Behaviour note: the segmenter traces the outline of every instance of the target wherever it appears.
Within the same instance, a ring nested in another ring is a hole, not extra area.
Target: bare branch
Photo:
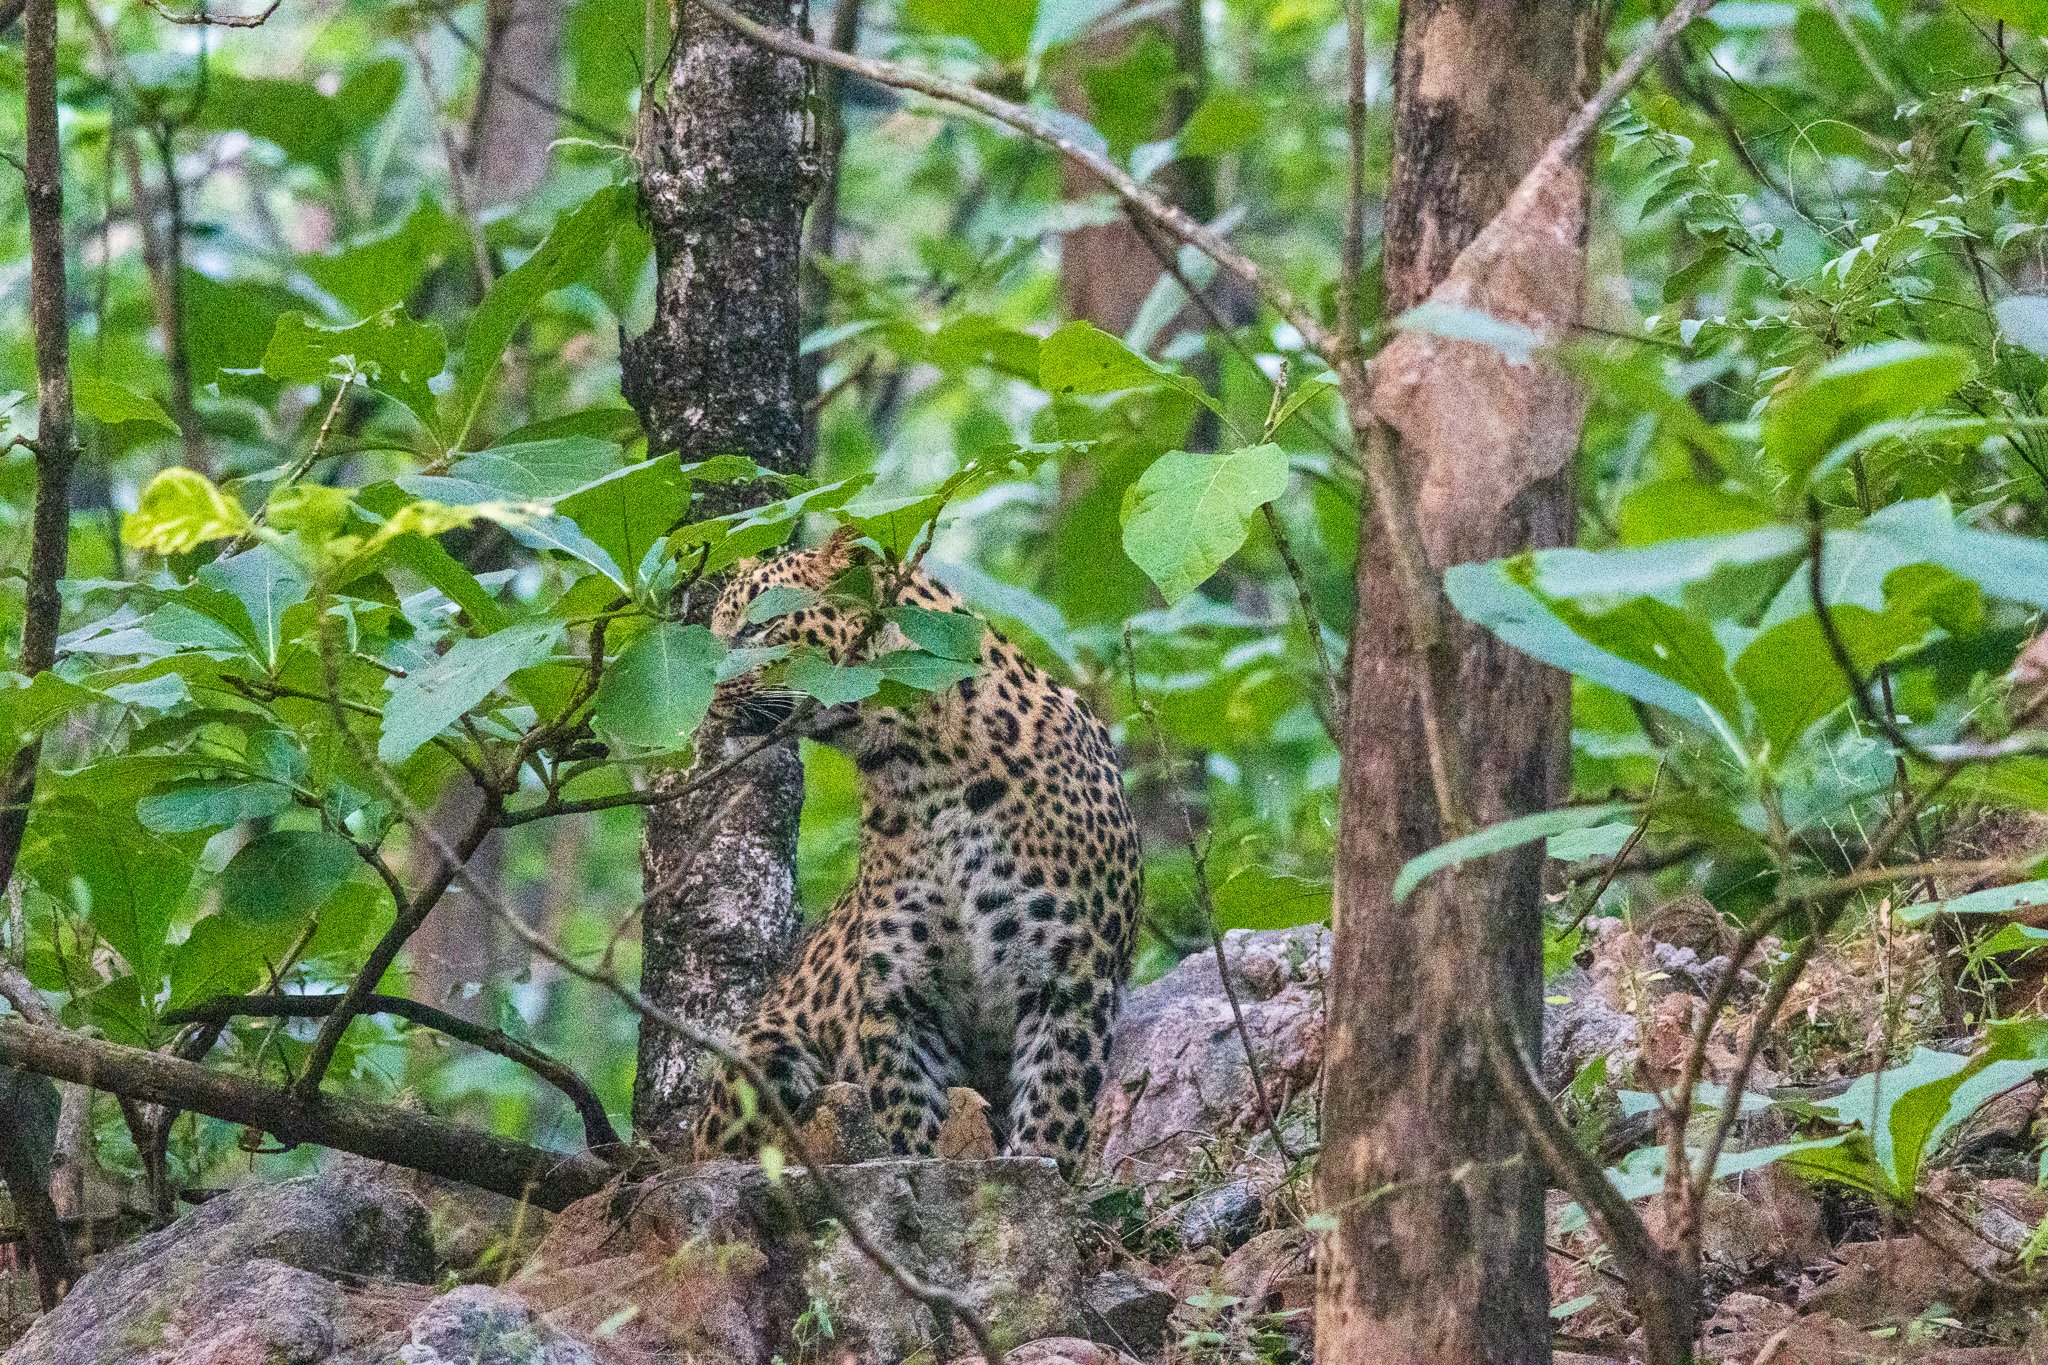
[[[694,7],[761,46],[784,55],[817,62],[893,88],[905,89],[972,110],[1049,146],[1101,180],[1118,198],[1178,239],[1202,251],[1261,295],[1300,333],[1311,348],[1328,357],[1335,352],[1335,339],[1308,305],[1291,293],[1278,279],[1212,230],[1144,185],[1093,146],[1085,144],[1057,121],[969,85],[894,63],[844,52],[756,23],[719,0],[694,0]]]
[[[273,0],[260,12],[241,15],[214,15],[207,11],[203,4],[198,11],[177,11],[167,8],[162,0],[143,0],[147,7],[171,23],[183,26],[252,29],[260,27],[268,21],[281,6],[282,0]]]
[[[362,998],[360,1013],[395,1015],[512,1061],[535,1073],[569,1099],[584,1125],[586,1145],[610,1163],[625,1145],[595,1093],[581,1076],[563,1063],[499,1030],[460,1018],[427,1004],[403,997],[372,993]],[[174,1027],[190,1023],[223,1024],[235,1016],[273,1018],[329,1018],[346,997],[342,995],[268,995],[218,996],[162,1015],[163,1024]]]
[[[412,1110],[330,1095],[306,1104],[284,1089],[165,1055],[0,1017],[0,1063],[133,1099],[159,1103],[258,1128],[288,1142],[317,1144],[433,1174],[557,1210],[608,1185],[617,1172],[591,1154],[555,1152],[504,1139]]]

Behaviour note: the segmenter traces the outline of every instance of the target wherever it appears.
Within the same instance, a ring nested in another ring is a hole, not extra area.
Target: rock
[[[1178,1301],[1170,1289],[1160,1281],[1112,1269],[1099,1274],[1082,1289],[1082,1302],[1088,1321],[1088,1333],[1096,1339],[1147,1357],[1161,1348],[1165,1341],[1168,1321]]]
[[[385,1325],[376,1303],[345,1293],[336,1280],[430,1281],[435,1269],[426,1210],[375,1164],[347,1159],[314,1176],[229,1191],[159,1231],[99,1257],[59,1306],[41,1318],[4,1358],[8,1365],[237,1365],[245,1361],[314,1361],[371,1337]],[[400,1303],[424,1296],[397,1293]]]
[[[1587,1064],[1599,1057],[1609,1058],[1609,1077],[1625,1079],[1633,1065],[1640,1030],[1635,1016],[1611,1004],[1603,987],[1586,970],[1574,967],[1566,971],[1546,987],[1543,1020],[1542,1070],[1547,1089],[1561,1093]]]
[[[888,1155],[888,1146],[874,1126],[872,1111],[865,1086],[845,1082],[836,1082],[820,1088],[812,1103],[812,1112],[802,1127],[805,1145],[813,1158],[823,1164],[833,1165],[875,1159]]]
[[[1004,1353],[1009,1365],[1138,1365],[1131,1357],[1113,1348],[1080,1338],[1060,1337],[1039,1339],[1008,1349]],[[985,1365],[984,1356],[975,1355],[954,1360],[953,1365]]]
[[[431,1301],[408,1325],[407,1341],[377,1365],[508,1365],[597,1365],[597,1359],[587,1347],[568,1339],[537,1317],[533,1307],[515,1294],[480,1284],[458,1288]]]
[[[1227,1255],[1249,1240],[1258,1231],[1263,1212],[1263,1202],[1258,1190],[1249,1179],[1237,1179],[1198,1194],[1181,1204],[1177,1214],[1176,1227],[1182,1246],[1189,1248],[1211,1247]]]
[[[1125,1181],[1150,1182],[1188,1174],[1199,1149],[1234,1134],[1252,1147],[1271,1147],[1214,954],[1193,954],[1162,977],[1132,992],[1113,1033],[1107,1072],[1094,1116],[1093,1139],[1102,1170]],[[1289,930],[1230,931],[1224,941],[1233,983],[1270,1097],[1292,1124],[1303,1125],[1303,1115],[1288,1113],[1289,1100],[1314,1095],[1323,1049],[1322,983],[1329,966],[1329,931],[1316,925]],[[1305,1132],[1290,1144],[1310,1145]]]
[[[989,1115],[989,1107],[985,1098],[971,1088],[953,1087],[948,1090],[948,1111],[937,1138],[937,1154],[946,1160],[988,1160],[999,1154]]]
[[[829,1321],[831,1352],[886,1364],[941,1348],[958,1353],[972,1345],[954,1325],[948,1341],[934,1312],[907,1296],[863,1255],[836,1223],[814,1177],[794,1169],[774,1184],[756,1164],[712,1162],[647,1188],[588,1198],[561,1214],[528,1269],[509,1286],[559,1327],[584,1340],[631,1308],[632,1317],[605,1339],[607,1350],[730,1365],[766,1365],[799,1328]],[[1017,1341],[1084,1330],[1079,1261],[1080,1216],[1053,1162],[1031,1159],[956,1161],[910,1159],[826,1168],[854,1221],[912,1275],[962,1291],[1001,1340]]]

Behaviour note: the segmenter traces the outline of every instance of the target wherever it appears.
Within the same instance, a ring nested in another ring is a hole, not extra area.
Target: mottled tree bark
[[[1335,1222],[1320,1263],[1318,1358],[1351,1362],[1538,1362],[1550,1359],[1542,1169],[1498,1095],[1484,1055],[1485,1010],[1501,1010],[1532,1044],[1541,1028],[1541,845],[1435,877],[1398,907],[1390,890],[1401,864],[1445,839],[1420,709],[1427,674],[1384,534],[1372,534],[1360,564],[1346,726],[1319,1202]],[[1407,0],[1397,48],[1394,153],[1383,240],[1387,312],[1393,316],[1421,301],[1445,276],[1578,105],[1587,24],[1570,1]],[[1569,383],[1470,342],[1407,343],[1411,332],[1381,355],[1364,439],[1389,443],[1434,568],[1570,542],[1576,526],[1572,468],[1581,408]],[[1481,825],[1547,807],[1568,789],[1569,684],[1444,609],[1457,662],[1455,685],[1440,699],[1472,822]],[[1586,179],[1573,167],[1545,198],[1541,230],[1517,237],[1462,299],[1555,336],[1575,317],[1582,286]]]
[[[769,53],[689,10],[662,106],[644,115],[642,186],[658,257],[657,307],[650,330],[623,348],[623,388],[642,416],[654,451],[679,451],[686,461],[735,452],[779,470],[794,470],[801,460],[798,280],[803,213],[816,176],[805,120],[806,75],[800,62]],[[801,769],[793,745],[767,751],[727,781],[648,809],[642,871],[653,897],[643,925],[643,990],[654,1003],[712,1030],[737,1026],[789,959],[801,926],[794,895],[795,836],[802,795]],[[705,1058],[679,1037],[652,1028],[641,1033],[634,1101],[634,1126],[657,1141],[680,1139],[703,1101]],[[804,19],[803,0],[746,0],[737,7],[759,22],[796,29]],[[710,603],[700,590],[689,604],[700,620]]]

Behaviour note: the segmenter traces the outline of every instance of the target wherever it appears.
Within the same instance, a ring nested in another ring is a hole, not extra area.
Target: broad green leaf
[[[2048,35],[2048,0],[1966,0],[1967,7],[1988,18],[2037,36]]]
[[[793,612],[813,606],[820,600],[817,592],[812,589],[790,585],[774,585],[760,592],[748,605],[743,619],[749,624],[762,624]]]
[[[1265,127],[1265,110],[1257,100],[1241,92],[1218,88],[1208,95],[1183,124],[1177,136],[1181,153],[1188,156],[1207,157],[1238,150],[1256,141]]]
[[[40,734],[53,725],[109,698],[106,693],[74,682],[53,671],[45,670],[29,680],[17,673],[0,674],[0,727],[19,742]]]
[[[332,95],[324,94],[307,79],[246,77],[215,65],[209,69],[202,87],[204,98],[188,121],[190,126],[215,131],[239,129],[274,144],[292,160],[338,176],[342,153],[388,112],[403,82],[404,65],[389,58],[363,66]],[[181,91],[164,95],[175,103],[190,101],[189,93]]]
[[[403,223],[393,228],[355,239],[343,247],[324,254],[300,257],[300,265],[312,279],[357,316],[370,316],[412,298],[423,280],[446,260],[462,258],[469,249],[469,237],[458,221],[432,197],[423,197]]]
[[[1723,649],[1712,628],[1698,615],[1650,597],[1639,597],[1603,612],[1589,612],[1564,599],[1548,604],[1557,617],[1584,641],[1598,649],[1668,679],[1701,700],[1731,725],[1739,723],[1742,712]]]
[[[272,830],[243,845],[219,875],[223,912],[248,924],[265,925],[297,920],[319,909],[363,865],[349,842],[323,830]]]
[[[199,575],[200,582],[229,591],[244,605],[255,631],[255,641],[261,660],[273,670],[279,661],[286,639],[283,622],[286,611],[306,599],[311,587],[310,576],[275,546],[261,544],[203,567]]]
[[[191,840],[175,840],[142,827],[130,805],[125,806],[109,792],[96,799],[65,795],[36,805],[24,847],[22,860],[47,895],[85,915],[153,996],[168,931],[190,885],[194,868]],[[101,764],[94,775],[104,785],[110,775]]]
[[[278,965],[296,934],[296,927],[289,924],[259,926],[218,913],[198,919],[187,938],[172,951],[168,967],[170,988],[169,1007],[174,1009],[221,995],[241,994],[266,982],[268,966]]]
[[[684,518],[691,501],[691,480],[674,455],[665,455],[613,473],[561,499],[556,505],[559,513],[569,518],[586,537],[603,549],[626,576],[625,587],[636,586],[642,561]]]
[[[1901,907],[1896,912],[1903,923],[1916,925],[1944,914],[1971,915],[1984,914],[2003,915],[2048,904],[2048,880],[2033,880],[2008,886],[1991,888],[1941,900],[1915,903]]]
[[[1942,403],[1974,373],[1975,365],[1968,353],[1957,348],[1914,341],[1896,341],[1856,349],[1828,361],[1809,376],[1775,395],[1763,413],[1763,442],[1766,455],[1798,485],[1802,485],[1829,450],[1864,426],[1907,416]]]
[[[888,680],[920,692],[941,691],[977,674],[981,668],[977,661],[950,658],[920,650],[902,650],[885,653],[871,660],[870,664]]]
[[[288,789],[267,781],[224,779],[182,783],[143,798],[137,805],[137,816],[143,826],[156,833],[177,834],[223,829],[247,820],[274,818],[292,807],[293,799]]]
[[[1772,509],[1764,500],[1750,494],[1704,484],[1687,476],[1656,481],[1635,487],[1623,499],[1616,518],[1621,544],[1633,547],[1750,531],[1769,525],[1774,519]]]
[[[620,450],[617,444],[585,436],[572,436],[507,444],[465,455],[451,467],[448,476],[492,490],[499,497],[515,501],[548,502],[621,472]]]
[[[1597,647],[1575,631],[1543,598],[1509,576],[1506,562],[1455,565],[1445,573],[1445,593],[1459,613],[1525,654],[1693,723],[1705,723],[1712,710],[1704,698],[1651,669]]]
[[[1148,467],[1126,497],[1122,543],[1128,555],[1155,583],[1170,605],[1193,592],[1244,544],[1251,515],[1286,492],[1289,471],[1285,451],[1269,443],[1215,455],[1173,450]]]
[[[1015,0],[1011,3],[996,4],[980,3],[975,0],[907,0],[905,12],[913,24],[928,31],[968,39],[1000,62],[1020,61],[1028,52],[1037,18],[1038,0]]]
[[[1612,822],[1620,816],[1632,813],[1634,808],[1627,802],[1608,802],[1590,806],[1570,807],[1540,812],[1498,823],[1438,846],[1408,861],[1397,875],[1392,892],[1393,900],[1398,904],[1432,874],[1474,859],[1501,853],[1553,835]]]
[[[126,518],[122,527],[122,542],[132,548],[167,556],[185,553],[208,541],[236,537],[252,530],[252,523],[240,504],[200,473],[175,466],[159,472],[141,494],[136,512]]]
[[[1891,505],[1866,519],[1855,534],[1878,537],[1910,561],[1917,560],[1935,564],[1975,584],[1990,597],[2048,609],[2048,543],[2030,537],[1974,529],[1958,523],[1945,496]]]
[[[1217,929],[1281,929],[1325,922],[1330,917],[1332,889],[1329,884],[1294,876],[1274,874],[1257,868],[1246,868],[1234,874],[1214,889],[1214,907]]]
[[[73,377],[73,395],[78,408],[103,426],[113,427],[132,425],[154,428],[169,435],[180,435],[180,428],[155,400],[128,387],[91,373],[75,373]]]
[[[1520,560],[1530,566],[1532,585],[1548,598],[1573,598],[1650,596],[1668,598],[1730,569],[1790,559],[1804,554],[1807,542],[1804,528],[1779,524],[1735,533],[1663,540],[1652,545],[1595,552],[1571,547],[1533,552]]]
[[[558,623],[546,622],[516,626],[482,637],[462,637],[432,664],[391,683],[377,756],[387,764],[401,762],[481,702],[515,672],[549,657],[562,628]]]
[[[1762,731],[1775,753],[1784,754],[1810,727],[1850,699],[1851,686],[1828,645],[1818,619],[1810,613],[1770,627],[1752,641],[1733,664],[1733,674],[1754,709]],[[1829,610],[1836,631],[1861,676],[1869,678],[1877,665],[1926,638],[1925,621],[1841,604]]]
[[[904,605],[892,609],[886,614],[910,640],[924,650],[948,660],[978,661],[987,627],[978,618],[961,612],[936,610],[912,605]]]
[[[1160,366],[1131,351],[1122,341],[1082,320],[1065,324],[1039,344],[1038,384],[1052,395],[1101,395],[1161,385],[1174,388],[1220,413],[1220,407],[1196,381]]]
[[[684,748],[706,713],[726,650],[704,626],[664,622],[638,634],[605,670],[593,702],[592,725],[608,739],[643,751],[672,752]]]
[[[873,666],[836,664],[821,652],[806,649],[793,655],[779,668],[779,681],[789,688],[814,698],[826,707],[856,702],[874,695],[884,679],[881,670]]]
[[[264,373],[283,382],[323,384],[355,373],[363,375],[372,386],[400,402],[431,430],[434,400],[429,384],[446,366],[446,343],[439,324],[410,320],[401,304],[354,325],[335,327],[313,322],[300,312],[281,316],[261,362]]]
[[[839,508],[873,481],[873,474],[864,474],[822,486],[753,509],[695,523],[681,528],[670,538],[677,554],[693,567],[700,553],[704,555],[704,569],[714,573],[750,556],[757,555],[783,544],[805,515]]]
[[[631,186],[606,186],[559,220],[541,244],[520,266],[500,277],[479,303],[463,341],[463,350],[444,434],[450,448],[459,448],[467,442],[499,362],[514,333],[544,296],[583,277],[604,252],[617,232],[637,211],[637,193]]]

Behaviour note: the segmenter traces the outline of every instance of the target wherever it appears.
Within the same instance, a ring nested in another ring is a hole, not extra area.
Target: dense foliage
[[[1200,944],[1217,927],[1280,927],[1326,916],[1335,823],[1337,679],[1351,617],[1362,486],[1321,360],[1196,256],[1125,242],[1119,268],[1156,280],[1121,337],[1061,315],[1060,254],[1118,215],[1107,196],[1074,191],[1049,151],[858,82],[848,87],[836,254],[813,262],[816,460],[809,479],[768,478],[748,460],[653,457],[618,391],[617,337],[646,325],[652,256],[633,190],[634,113],[667,39],[630,4],[582,0],[566,9],[550,169],[533,193],[501,205],[447,159],[475,102],[477,10],[350,3],[285,7],[256,30],[175,27],[144,6],[77,6],[62,49],[75,367],[85,449],[59,669],[0,692],[0,720],[47,752],[5,944],[75,1026],[159,1045],[168,1012],[214,994],[349,981],[427,859],[398,817],[474,782],[520,815],[496,873],[524,914],[579,955],[632,972],[635,797],[653,766],[683,762],[719,671],[740,666],[678,604],[703,575],[841,521],[939,575],[1121,725],[1152,839],[1146,973]],[[1591,404],[1580,466],[1583,547],[1455,570],[1446,586],[1460,613],[1574,675],[1577,806],[1449,847],[1433,865],[1547,836],[1560,869],[1559,925],[1693,889],[1738,921],[1770,914],[1780,935],[1846,930],[1940,896],[1935,881],[1880,883],[1821,914],[1802,896],[1872,857],[1931,855],[1983,805],[2048,810],[2034,699],[2004,681],[2048,604],[2048,302],[2042,212],[2048,204],[2048,18],[2026,3],[1809,5],[1724,0],[1610,122],[1602,145],[1587,325],[1546,355],[1582,376]],[[1245,247],[1329,308],[1342,209],[1342,15],[1335,0],[1236,0],[1200,8],[1204,42],[1089,0],[992,7],[913,0],[869,12],[861,44],[1052,106],[1132,169],[1211,209]],[[512,1131],[561,1141],[574,1117],[509,1064],[409,1044],[395,1023],[365,1019],[348,1035],[338,1072],[369,1093],[411,1088]],[[439,985],[572,1060],[622,1110],[632,1019],[598,990],[542,972]],[[849,585],[921,646],[861,668],[797,652],[772,663],[782,684],[827,703],[950,684],[960,675],[957,623],[895,608],[874,582]],[[807,747],[803,898],[819,910],[849,875],[857,822],[849,764]],[[254,1020],[229,1031],[221,1064],[296,1075],[313,1029]],[[34,435],[28,339],[18,305],[0,323],[1,437]],[[1367,316],[1373,341],[1409,324],[1524,355],[1536,340],[1491,318]],[[233,1131],[191,1119],[174,1152],[195,1176],[225,1156]],[[0,462],[0,515],[24,539],[30,458]],[[23,226],[0,226],[0,289],[25,291]],[[759,493],[747,512],[701,516],[701,496],[737,484]],[[1663,869],[1642,879],[1596,875],[1626,845]],[[2030,893],[1950,907],[2003,917]],[[1614,43],[1640,36],[1647,15],[1623,6]],[[2040,937],[2015,925],[1972,963]],[[1372,5],[1375,44],[1392,38],[1393,5]]]

